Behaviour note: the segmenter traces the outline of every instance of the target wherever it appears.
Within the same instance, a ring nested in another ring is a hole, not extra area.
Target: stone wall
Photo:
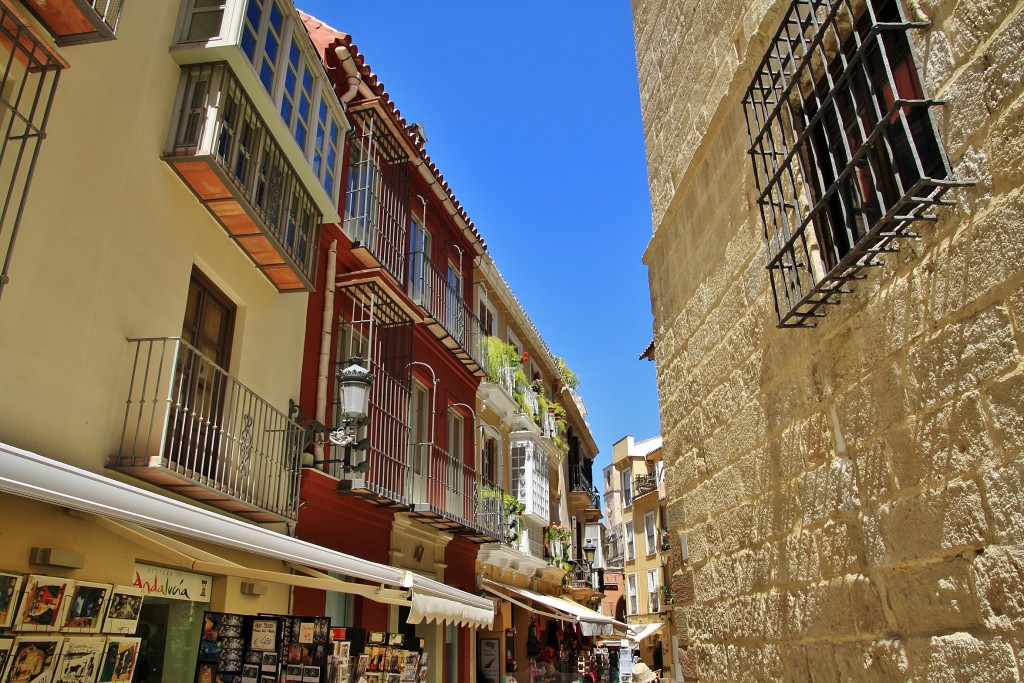
[[[1020,681],[1024,649],[1024,200],[1024,3],[994,0],[904,0],[909,17],[931,21],[930,28],[913,32],[929,92],[949,102],[934,111],[955,174],[978,182],[954,193],[958,206],[940,210],[937,223],[920,225],[921,239],[903,245],[811,330],[775,328],[741,99],[786,4],[769,0],[633,0],[655,233],[644,260],[649,265],[673,547],[679,552],[678,531],[688,534],[689,561],[674,577],[678,597],[692,578],[692,599],[675,601],[674,624],[701,680]]]

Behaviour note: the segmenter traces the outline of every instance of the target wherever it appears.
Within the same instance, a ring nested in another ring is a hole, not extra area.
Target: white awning
[[[412,603],[408,623],[413,624],[434,622],[441,624],[445,622],[478,628],[492,628],[494,613],[492,604],[485,610],[413,590],[412,595]]]
[[[611,617],[586,607],[574,601],[549,595],[534,592],[526,589],[509,586],[484,579],[485,590],[489,587],[496,588],[514,594],[545,606],[567,615],[570,619],[563,619],[580,623],[582,633],[587,636],[610,635],[616,631],[616,626],[620,630],[626,629],[626,624],[617,621]],[[491,590],[496,594],[502,597],[508,597],[500,592]]]
[[[630,625],[628,631],[628,637],[632,640],[638,643],[659,630],[666,624],[663,623],[653,623],[649,624],[642,624]]]
[[[489,599],[472,594],[420,575],[339,552],[157,494],[5,444],[0,444],[0,491],[122,522],[280,560],[290,566],[307,566],[378,584],[410,590],[413,595],[428,596],[434,600],[421,603],[421,612],[426,619],[447,621],[457,608],[464,611],[463,623],[489,627],[493,619],[493,605]],[[280,572],[266,572],[265,579],[300,585],[291,575]],[[216,573],[226,573],[233,564],[203,561],[221,568]],[[394,592],[389,590],[382,602],[393,602]],[[182,551],[189,556],[201,551],[187,547]],[[329,591],[330,582],[325,581],[317,586]]]

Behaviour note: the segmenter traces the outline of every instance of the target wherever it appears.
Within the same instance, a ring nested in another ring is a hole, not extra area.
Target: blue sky
[[[641,258],[652,231],[630,9],[628,1],[524,0],[515,3],[457,0],[434,3],[295,0],[299,8],[351,36],[408,121],[424,123],[428,152],[483,236],[500,270],[551,348],[579,376],[593,434],[601,451],[594,471],[610,462],[612,444],[629,433],[641,440],[660,433],[654,364],[637,358],[653,337],[646,269]]]

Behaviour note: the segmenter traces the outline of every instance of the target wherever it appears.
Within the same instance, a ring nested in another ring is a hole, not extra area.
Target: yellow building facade
[[[619,511],[623,582],[627,622],[641,657],[652,669],[664,671],[663,677],[670,678],[672,630],[667,622],[672,599],[665,566],[668,559],[665,529],[664,469],[662,463],[662,437],[655,437],[637,442],[631,435],[613,444],[612,456]]]

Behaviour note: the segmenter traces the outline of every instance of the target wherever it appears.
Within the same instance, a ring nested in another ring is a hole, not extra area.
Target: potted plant
[[[572,391],[578,390],[580,383],[577,375],[569,369],[564,359],[560,357],[556,357],[555,360],[556,367],[565,386]]]

